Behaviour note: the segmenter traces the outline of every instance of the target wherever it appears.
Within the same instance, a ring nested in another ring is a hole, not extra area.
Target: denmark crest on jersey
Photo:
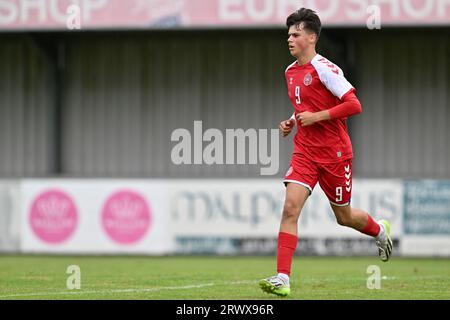
[[[311,85],[313,79],[311,74],[309,73],[305,75],[304,80],[304,85],[307,86]]]

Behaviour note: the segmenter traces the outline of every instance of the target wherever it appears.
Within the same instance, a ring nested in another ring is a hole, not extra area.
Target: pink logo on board
[[[42,240],[48,243],[54,244],[58,244],[68,239],[74,232],[77,226],[78,219],[77,210],[74,202],[70,196],[64,192],[59,190],[49,190],[37,196],[32,204],[29,217],[31,228],[36,235]]]
[[[122,190],[111,195],[106,201],[102,211],[102,221],[103,227],[109,237],[117,243],[126,245],[135,243],[144,237],[151,225],[151,214],[149,206],[146,200],[139,194],[130,190]]]

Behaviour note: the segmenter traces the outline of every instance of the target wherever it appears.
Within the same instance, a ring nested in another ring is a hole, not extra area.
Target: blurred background
[[[354,151],[354,176],[353,205],[369,211],[375,218],[389,218],[399,255],[428,256],[450,256],[450,3],[446,1],[385,1],[165,0],[79,0],[0,0],[0,251],[17,253],[144,254],[273,254],[276,248],[276,239],[284,197],[283,177],[289,166],[293,135],[285,139],[279,138],[279,170],[274,176],[260,176],[261,164],[174,164],[170,156],[176,143],[170,138],[175,129],[186,129],[194,136],[194,121],[202,121],[203,131],[213,127],[225,135],[226,129],[277,129],[279,122],[290,117],[292,110],[287,94],[284,71],[294,60],[287,50],[286,16],[302,6],[316,9],[324,25],[317,51],[341,67],[362,101],[363,113],[348,120]],[[324,195],[318,185],[300,218],[299,233],[301,254],[324,255],[377,255],[372,239],[337,225]]]

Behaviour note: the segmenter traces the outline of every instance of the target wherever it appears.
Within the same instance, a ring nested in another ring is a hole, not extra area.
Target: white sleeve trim
[[[332,94],[340,99],[347,93],[354,88],[347,80],[344,75],[341,69],[336,65],[318,54],[317,54],[311,62],[318,74],[321,81],[324,85]]]
[[[295,115],[295,112],[294,112],[291,117],[290,119],[292,119],[296,122],[295,123],[297,122]]]

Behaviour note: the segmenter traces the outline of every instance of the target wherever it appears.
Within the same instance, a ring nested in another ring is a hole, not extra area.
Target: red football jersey
[[[355,90],[351,84],[346,80],[341,69],[337,66],[317,53],[310,63],[300,66],[296,61],[287,68],[285,73],[288,89],[289,98],[295,110],[295,114],[307,111],[312,112],[316,112],[329,109],[341,103],[341,99],[346,95]],[[348,159],[353,157],[351,141],[348,134],[347,127],[347,119],[332,119],[334,120],[322,121],[306,127],[302,127],[298,121],[297,126],[297,131],[294,141],[294,152],[304,155],[315,162],[326,163],[331,163]]]

